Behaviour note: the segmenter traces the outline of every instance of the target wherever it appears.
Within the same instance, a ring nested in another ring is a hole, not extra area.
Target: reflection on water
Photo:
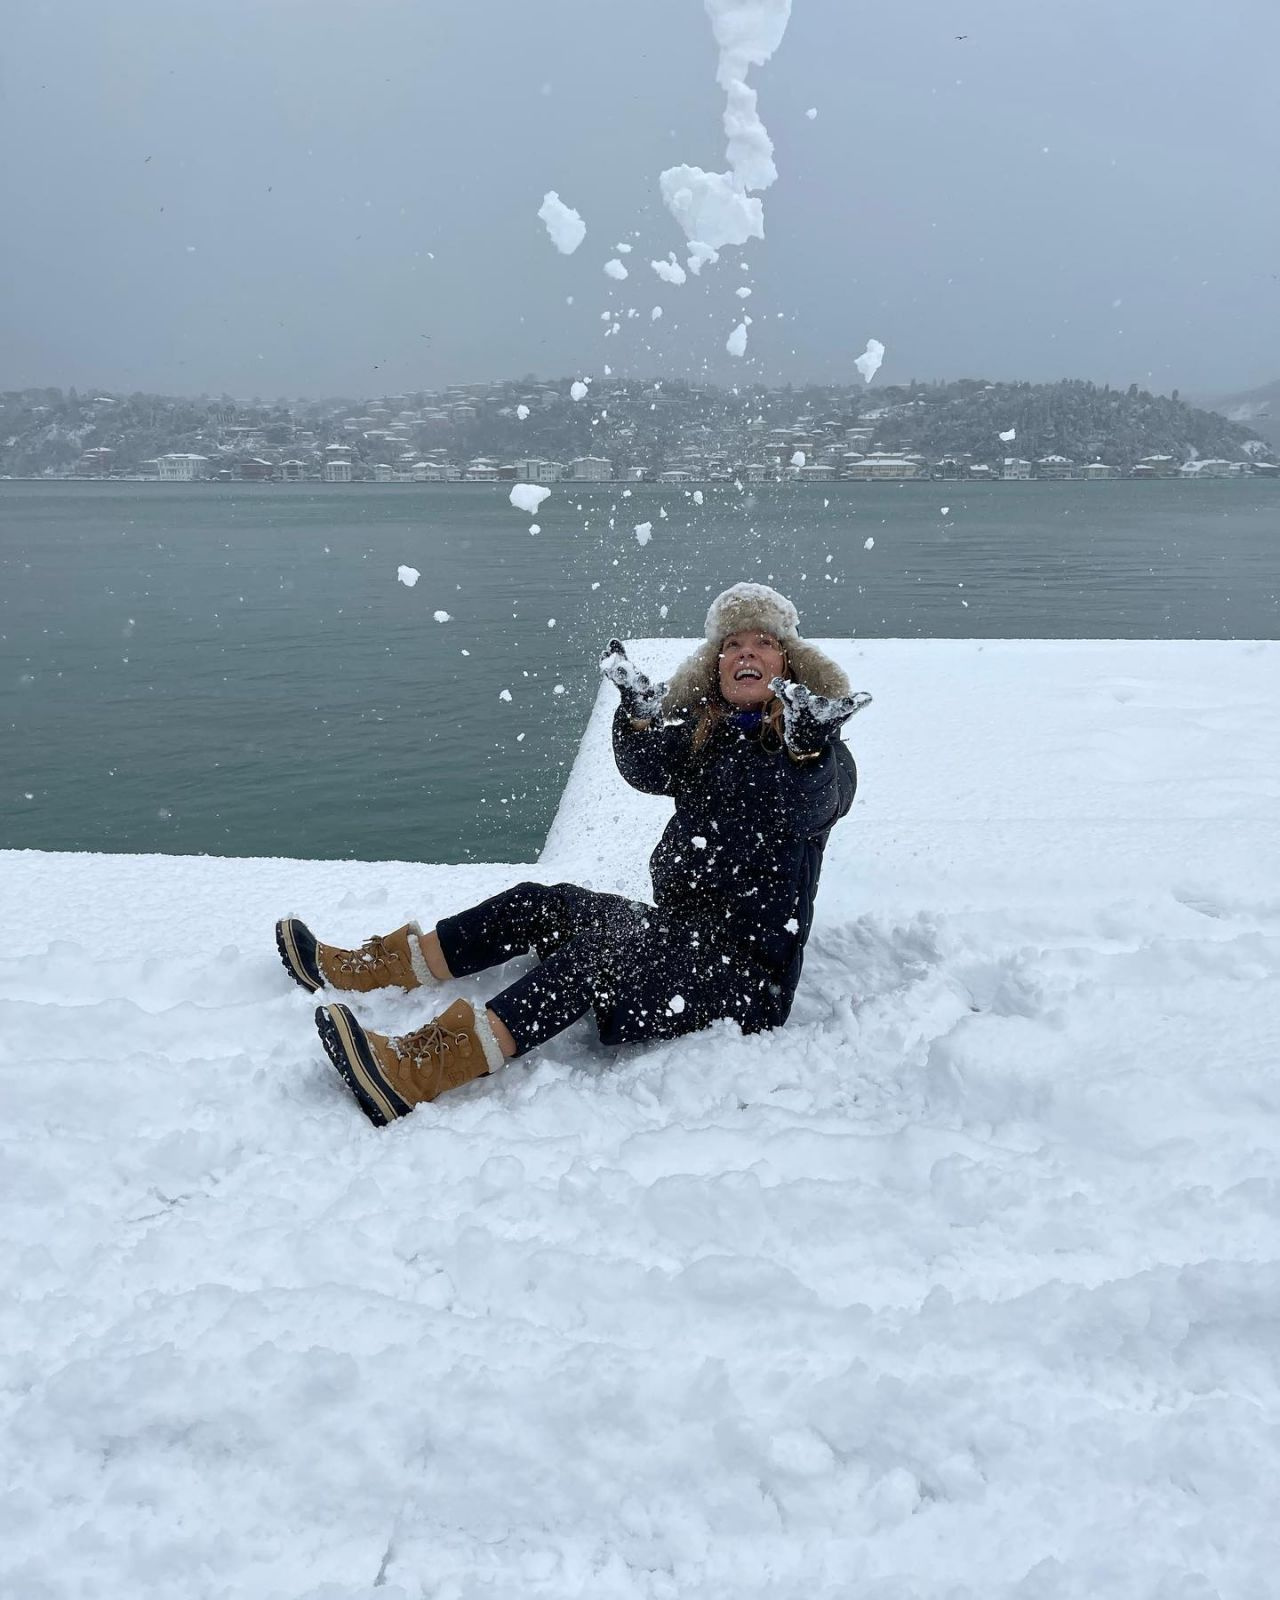
[[[0,483],[0,846],[366,858],[529,860],[540,847],[597,687],[597,657],[610,635],[699,635],[710,596],[739,578],[771,582],[796,600],[806,634],[920,637],[1276,637],[1280,558],[1280,485],[1253,483],[868,484],[706,488],[700,508],[681,487],[558,486],[539,511],[536,536],[499,486],[109,485]],[[422,571],[412,590],[396,581],[401,563]],[[634,529],[650,521],[652,540],[641,547]]]

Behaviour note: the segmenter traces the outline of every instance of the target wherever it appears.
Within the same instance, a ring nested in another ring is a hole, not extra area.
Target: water
[[[808,485],[707,489],[700,509],[680,487],[559,486],[537,516],[538,536],[497,486],[193,486],[0,483],[0,847],[451,861],[531,859],[541,846],[598,685],[597,659],[610,635],[699,635],[709,597],[742,577],[771,582],[796,600],[808,636],[1276,638],[1280,573],[1280,486],[1260,482]],[[395,580],[401,563],[422,570],[412,590]],[[642,548],[632,529],[650,520],[653,540]]]

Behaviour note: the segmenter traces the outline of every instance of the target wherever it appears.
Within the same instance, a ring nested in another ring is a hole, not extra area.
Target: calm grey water
[[[699,635],[709,596],[742,577],[771,582],[793,597],[810,636],[1207,638],[1280,636],[1280,485],[1256,481],[1211,483],[808,485],[707,489],[701,508],[679,487],[559,486],[541,508],[536,536],[500,486],[191,486],[0,483],[0,847],[353,858],[530,860],[541,846],[598,685],[597,659],[609,635]],[[401,563],[422,571],[413,589],[396,581]],[[633,528],[648,520],[653,538],[641,547]]]

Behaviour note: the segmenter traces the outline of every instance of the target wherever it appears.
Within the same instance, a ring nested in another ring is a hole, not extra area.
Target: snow
[[[516,416],[521,421],[526,420],[530,413],[530,408],[525,404],[521,403],[516,406]]]
[[[747,321],[741,321],[733,330],[726,341],[726,349],[731,355],[741,358],[745,353],[748,334]]]
[[[452,620],[450,613],[442,609],[438,609],[433,612],[433,617],[436,622],[442,624]]]
[[[269,929],[289,909],[343,942],[469,905],[524,877],[638,895],[670,801],[629,790],[613,771],[608,736],[617,691],[602,689],[541,859],[518,866],[0,852],[0,1087],[5,1135],[0,1300],[5,1370],[4,1593],[36,1598],[351,1600],[490,1593],[624,1600],[733,1595],[744,1600],[1260,1600],[1273,1592],[1280,1551],[1272,1503],[1280,1464],[1276,1194],[1280,1193],[1280,848],[1275,827],[1280,644],[1247,642],[905,641],[819,641],[877,701],[847,732],[863,779],[854,812],[831,833],[801,987],[786,1029],[743,1039],[728,1025],[645,1050],[603,1052],[585,1026],[385,1131],[364,1122],[318,1049],[308,997],[280,971]],[[376,1027],[413,1027],[457,995],[487,998],[497,973],[458,981],[434,996],[370,995],[354,1007]],[[644,671],[666,677],[696,641],[648,639],[627,646]]]
[[[874,548],[875,541],[874,537],[869,536],[864,542],[863,548],[868,551]]]
[[[793,468],[803,468],[806,463],[806,456],[804,450],[796,450],[791,457],[790,463]]]
[[[867,342],[864,352],[856,358],[854,363],[868,385],[881,366],[885,352],[885,345],[877,339],[871,338]]]
[[[950,506],[942,506],[940,509],[940,515],[947,516],[950,512]]]
[[[650,262],[652,270],[665,282],[676,285],[684,284],[687,280],[687,273],[677,262],[673,260],[654,260]]]
[[[1016,438],[1016,426],[1005,431],[999,433],[998,437],[1003,442],[1013,442]]]
[[[512,696],[509,689],[504,688],[499,693],[499,699],[505,702],[511,702]]]
[[[515,508],[531,515],[536,514],[541,504],[549,497],[551,490],[545,487],[527,483],[517,483],[510,489],[509,502]]]
[[[700,506],[704,505],[704,492],[699,489],[693,491],[692,496],[695,505]]]
[[[690,261],[691,271],[699,272],[706,251],[715,252],[730,244],[741,245],[751,238],[764,238],[763,203],[737,186],[731,174],[713,173],[685,164],[663,171],[659,181],[663,201],[684,230],[690,244],[703,247]]]
[[[398,581],[407,587],[412,588],[418,581],[421,575],[419,569],[406,565],[398,565],[397,574]]]
[[[581,245],[586,233],[586,226],[578,212],[562,202],[555,191],[548,191],[537,214],[544,223],[551,241],[562,254],[570,255]]]
[[[634,532],[638,543],[643,547],[650,541],[652,534],[652,522],[646,521],[635,525]]]
[[[811,121],[816,119],[818,115],[818,109],[815,107],[811,107],[806,110],[805,115]]]
[[[650,317],[651,321],[656,321],[661,319],[663,315],[663,309],[661,305],[654,305],[651,310]]]
[[[570,391],[571,397],[575,402],[579,402],[587,396],[588,390],[588,383],[580,380],[576,380],[571,384]]]
[[[751,296],[752,292],[750,287],[744,285],[738,287],[735,292],[738,297],[745,300]]]
[[[615,257],[606,262],[603,269],[605,274],[618,281],[624,280],[629,277],[629,272],[620,259]]]

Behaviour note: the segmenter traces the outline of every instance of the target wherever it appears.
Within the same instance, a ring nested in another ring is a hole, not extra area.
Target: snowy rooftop
[[[610,766],[607,698],[599,701],[541,861],[520,867],[0,853],[0,1074],[4,1135],[4,1594],[372,1600],[430,1596],[873,1597],[877,1600],[1250,1600],[1270,1593],[1280,1554],[1273,1502],[1280,1461],[1278,1020],[1280,1016],[1280,643],[838,641],[825,644],[876,702],[847,729],[862,775],[855,811],[833,832],[804,977],[788,1028],[743,1040],[730,1028],[612,1057],[579,1027],[525,1061],[381,1132],[364,1121],[322,1058],[307,997],[283,976],[270,937],[275,916],[293,910],[339,941],[434,917],[528,875],[638,893],[668,802],[628,791]],[[384,995],[358,1008],[376,1026],[422,1021],[423,1001]],[[691,646],[671,640],[631,646],[641,664],[666,672]],[[502,978],[455,986],[482,997]]]

